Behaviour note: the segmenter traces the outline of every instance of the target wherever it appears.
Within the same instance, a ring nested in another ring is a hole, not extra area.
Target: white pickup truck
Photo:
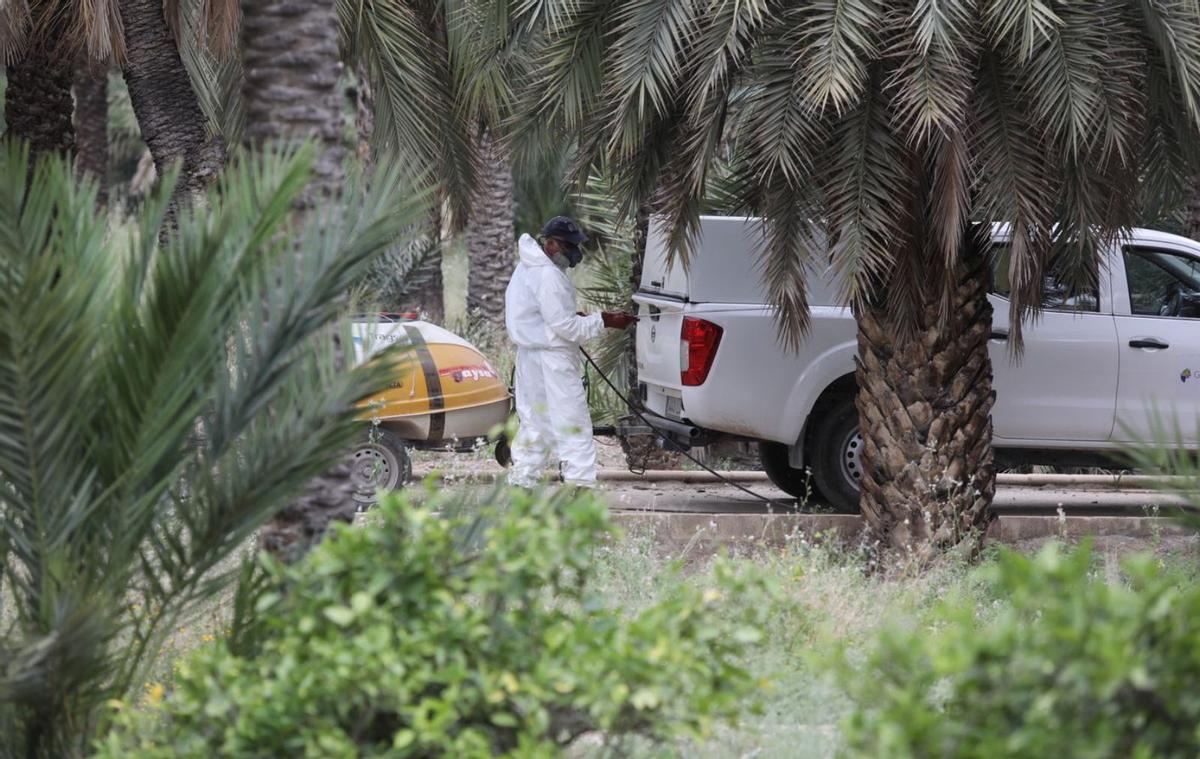
[[[857,510],[861,444],[853,400],[856,329],[850,310],[837,302],[829,277],[815,277],[809,288],[811,330],[798,352],[785,351],[778,342],[756,265],[760,232],[758,220],[739,217],[704,217],[697,251],[689,267],[669,266],[664,236],[656,223],[651,227],[639,291],[634,298],[639,310],[636,344],[640,390],[651,424],[685,447],[727,436],[758,441],[763,468],[777,486],[799,498],[810,483],[834,509]],[[1200,243],[1142,228],[1108,251],[1096,291],[1067,298],[1048,280],[1043,314],[1026,328],[1024,357],[1014,362],[1005,343],[1009,314],[1003,229],[996,231],[991,300],[995,326],[990,346],[997,400],[993,413],[997,464],[1032,463],[1087,466],[1110,462],[1123,443],[1149,437],[1151,410],[1178,417],[1189,447],[1196,445],[1200,414]]]

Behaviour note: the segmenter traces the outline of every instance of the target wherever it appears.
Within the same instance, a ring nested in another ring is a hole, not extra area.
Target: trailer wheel
[[[501,435],[495,444],[494,455],[495,461],[503,467],[508,468],[512,464],[511,448],[506,436]]]
[[[377,490],[395,490],[401,488],[412,479],[412,465],[407,446],[404,441],[392,433],[373,426],[356,446],[350,457],[354,501],[364,507],[375,503]]]

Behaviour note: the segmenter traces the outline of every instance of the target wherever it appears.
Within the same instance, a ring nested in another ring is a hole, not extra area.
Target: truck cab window
[[[1042,308],[1049,310],[1081,312],[1099,312],[1098,288],[1094,282],[1084,286],[1073,283],[1063,276],[1052,259],[1047,265],[1044,275],[1043,286]],[[993,246],[990,256],[991,274],[991,293],[1011,300],[1011,288],[1009,280],[1010,250],[1008,245],[998,244]]]
[[[1125,248],[1124,259],[1132,314],[1141,315],[1188,318],[1200,318],[1200,259],[1172,252],[1142,248]]]

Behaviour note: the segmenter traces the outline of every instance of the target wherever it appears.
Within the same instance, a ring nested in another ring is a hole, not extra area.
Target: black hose
[[[738,489],[756,499],[765,503],[770,507],[790,511],[797,510],[795,505],[775,500],[759,494],[740,484],[725,477],[702,462],[687,451],[680,448],[680,453],[697,465],[721,481]],[[635,415],[653,431],[660,439],[667,440],[641,412],[609,379],[586,350],[580,347],[582,353],[589,364],[593,367],[604,382],[630,410]]]

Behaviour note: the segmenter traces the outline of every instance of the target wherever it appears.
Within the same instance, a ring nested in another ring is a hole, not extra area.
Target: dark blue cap
[[[556,216],[547,222],[542,229],[542,236],[558,238],[578,246],[587,243],[589,238],[582,231],[577,223],[569,217],[563,216]]]

